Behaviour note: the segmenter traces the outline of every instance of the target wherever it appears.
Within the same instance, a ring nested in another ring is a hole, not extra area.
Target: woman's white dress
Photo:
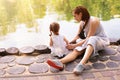
[[[63,56],[68,54],[69,52],[69,51],[66,47],[66,42],[64,40],[64,36],[60,34],[58,35],[52,35],[51,38],[52,36],[53,46],[50,47],[52,52],[50,53],[54,56],[63,57]]]
[[[91,57],[93,57],[97,55],[98,55],[98,51],[103,49],[108,45],[109,45],[110,42],[109,39],[104,31],[103,27],[102,26],[100,22],[99,26],[96,31],[94,36],[92,36],[85,41],[83,45],[82,43],[82,46],[79,46],[75,48],[76,50],[80,51],[86,48],[88,44],[92,45],[94,49],[94,51]],[[90,25],[90,21],[94,18],[92,17],[90,17],[90,20],[89,20],[87,25],[86,26],[84,30],[85,33],[83,34],[87,35],[88,32],[91,24]],[[75,42],[77,42],[81,41],[81,39],[79,39]]]

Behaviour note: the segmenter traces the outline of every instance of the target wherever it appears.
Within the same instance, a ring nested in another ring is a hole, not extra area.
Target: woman
[[[106,35],[98,18],[94,17],[91,17],[88,11],[85,7],[81,6],[77,6],[73,11],[73,15],[76,21],[80,22],[80,24],[78,32],[74,39],[70,42],[70,44],[68,44],[67,48],[69,49],[73,49],[73,51],[63,58],[59,60],[47,60],[47,63],[51,66],[59,70],[64,69],[63,64],[70,62],[74,60],[80,55],[84,53],[84,55],[82,59],[79,63],[74,69],[73,72],[76,74],[80,74],[84,69],[84,67],[89,58],[93,57],[99,54],[97,52],[102,49],[104,49],[105,46],[109,45],[109,40]],[[75,42],[76,42],[75,44],[71,44],[71,43]]]

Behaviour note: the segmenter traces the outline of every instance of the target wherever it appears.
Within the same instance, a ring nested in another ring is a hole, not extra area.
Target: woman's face
[[[78,21],[78,22],[81,21],[82,15],[82,13],[77,14],[73,13],[74,19]]]

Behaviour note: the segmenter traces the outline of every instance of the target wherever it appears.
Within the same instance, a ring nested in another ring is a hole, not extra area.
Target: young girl
[[[63,35],[59,34],[59,31],[60,27],[58,23],[56,22],[54,22],[50,24],[50,34],[51,32],[50,37],[50,44],[49,44],[52,52],[50,53],[54,56],[56,56],[60,58],[63,57],[69,53],[68,48],[67,50],[66,46],[68,43],[68,41]]]

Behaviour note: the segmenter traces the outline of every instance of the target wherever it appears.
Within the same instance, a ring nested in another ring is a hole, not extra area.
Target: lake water
[[[73,19],[71,12],[74,7],[78,5],[84,5],[89,11],[92,16],[96,16],[100,18],[104,29],[109,38],[115,38],[120,39],[120,14],[119,16],[120,11],[120,7],[119,2],[118,0],[113,1],[111,0],[106,1],[102,0],[58,0],[14,0],[0,0],[0,47],[8,48],[9,47],[16,47],[20,48],[24,46],[33,46],[33,47],[37,45],[49,45],[49,26],[51,22],[56,21],[60,24],[61,28],[60,29],[60,33],[66,36],[66,37],[70,42],[76,34],[77,31],[79,26],[78,25]],[[119,18],[115,18],[115,16],[116,14]],[[21,23],[26,23],[24,24],[19,24]],[[38,18],[40,19],[35,19]],[[4,25],[6,24],[7,26]],[[15,25],[17,26],[12,26]]]
[[[54,21],[56,21],[56,14],[52,15],[47,15],[43,18],[42,19],[38,19],[35,21],[39,24],[38,25],[37,27],[27,28],[25,24],[20,24],[16,26],[17,30],[16,31],[12,33],[8,33],[7,35],[3,36],[0,37],[0,47],[8,48],[9,47],[16,47],[20,48],[24,46],[33,46],[33,47],[40,44],[41,45],[49,45],[49,24]],[[120,39],[120,18],[114,18],[116,19],[112,19],[107,21],[101,21],[106,33],[107,34],[109,38],[115,38]],[[74,23],[76,22],[73,20],[69,21],[63,20],[59,21],[57,21],[60,25],[61,26],[60,31],[60,33],[66,36],[66,37],[69,41],[72,40],[72,39],[75,35],[77,31],[78,27],[78,23]]]
[[[37,21],[39,24],[38,28],[37,26],[38,32],[36,32],[36,28],[35,27],[31,28],[25,28],[27,27],[23,24],[21,24],[15,27],[17,28],[16,32],[10,33],[9,32],[6,36],[0,37],[0,47],[8,48],[9,47],[16,47],[20,48],[24,46],[33,46],[33,47],[40,44],[41,45],[49,45],[49,25],[53,20],[54,22],[53,18],[51,19],[49,18],[48,20],[46,17],[43,19],[37,19]],[[119,39],[120,37],[120,19],[118,18],[114,19],[112,19],[108,21],[101,21],[105,30],[105,31],[109,38],[115,38]],[[72,38],[75,36],[75,32],[76,33],[78,28],[78,24],[73,21],[58,21],[58,23],[59,23],[61,27],[60,29],[60,33],[66,36],[69,41],[73,39]]]

